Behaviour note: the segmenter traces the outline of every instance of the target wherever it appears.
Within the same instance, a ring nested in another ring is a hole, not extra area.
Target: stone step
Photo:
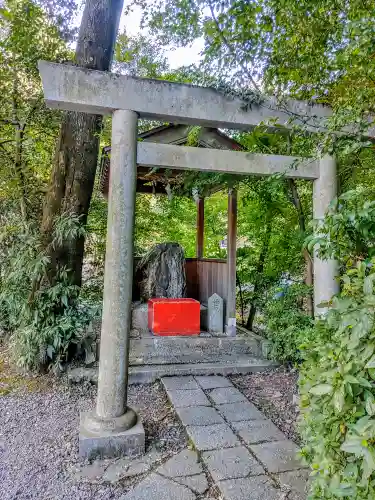
[[[210,362],[190,364],[168,364],[131,366],[129,373],[129,383],[133,384],[152,383],[164,376],[204,375],[219,375],[244,374],[265,371],[277,367],[277,363],[259,358],[242,357],[239,357],[231,362],[222,362],[210,363]],[[80,383],[86,381],[96,384],[98,377],[98,367],[93,367],[89,368],[85,367],[77,367],[69,370],[67,374],[69,383]]]
[[[234,362],[240,357],[262,357],[262,348],[261,341],[256,336],[238,337],[239,338],[217,337],[154,337],[150,335],[150,337],[132,338],[130,345],[130,366],[173,364]]]

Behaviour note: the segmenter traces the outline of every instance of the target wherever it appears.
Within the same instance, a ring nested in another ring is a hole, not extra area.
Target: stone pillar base
[[[99,419],[94,412],[85,412],[81,413],[80,423],[79,444],[79,455],[84,458],[88,458],[93,459],[97,457],[101,458],[122,456],[135,457],[145,453],[145,433],[143,425],[140,419],[133,410],[128,408],[127,412],[121,417],[108,419]]]

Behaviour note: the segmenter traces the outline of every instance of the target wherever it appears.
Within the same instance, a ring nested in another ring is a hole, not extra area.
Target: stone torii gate
[[[141,420],[127,404],[128,368],[132,287],[134,224],[137,165],[178,169],[193,169],[242,175],[270,175],[281,172],[287,177],[313,180],[314,184],[313,193],[313,205],[314,219],[322,218],[330,202],[336,195],[336,163],[334,157],[324,156],[318,161],[311,159],[179,146],[137,141],[138,118],[215,127],[249,130],[272,118],[277,118],[280,125],[291,129],[291,115],[295,124],[308,123],[311,132],[322,130],[330,112],[323,106],[311,106],[303,102],[289,101],[284,111],[278,108],[274,99],[265,100],[263,104],[253,104],[251,110],[243,110],[242,101],[228,98],[213,89],[156,80],[142,79],[40,61],[39,66],[47,105],[54,108],[106,115],[112,114],[111,169],[109,184],[109,198],[100,358],[97,403],[95,410],[81,415],[80,438],[80,456],[111,455],[136,455],[144,452],[145,435]],[[331,298],[338,290],[336,261],[322,261],[314,256],[314,301],[316,305]],[[235,324],[235,303],[230,303],[228,323]],[[234,272],[229,272],[229,279],[235,280],[235,268],[233,263]],[[229,264],[235,258],[235,254],[228,257]]]

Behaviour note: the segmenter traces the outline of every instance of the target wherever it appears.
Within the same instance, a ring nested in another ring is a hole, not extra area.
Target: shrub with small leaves
[[[3,252],[1,265],[0,312],[0,326],[9,331],[14,360],[19,366],[28,369],[41,369],[53,365],[57,368],[78,352],[90,349],[92,341],[90,323],[99,311],[95,306],[84,303],[79,297],[80,288],[70,283],[67,270],[63,268],[58,270],[57,279],[50,283],[48,277],[49,258],[40,243],[39,234],[30,227],[26,227],[13,239],[7,252]],[[83,231],[78,219],[65,214],[56,221],[52,245],[62,241],[67,241]]]
[[[368,200],[364,202],[351,192],[334,201],[324,221],[318,228],[314,243],[320,258],[332,257],[338,259],[342,270],[340,293],[329,302],[327,313],[318,320],[310,343],[305,346],[305,359],[300,372],[301,411],[300,427],[302,438],[305,444],[302,453],[313,469],[310,499],[325,499],[348,498],[358,500],[375,498],[375,295],[374,291],[375,273],[373,250],[375,215],[373,203]]]
[[[310,341],[313,334],[314,320],[303,310],[303,301],[311,292],[310,287],[303,284],[296,283],[282,289],[280,287],[272,289],[266,304],[265,310],[265,314],[267,337],[271,342],[271,347],[270,356],[275,359],[284,362],[299,363],[302,359],[303,351],[301,349],[305,343]]]

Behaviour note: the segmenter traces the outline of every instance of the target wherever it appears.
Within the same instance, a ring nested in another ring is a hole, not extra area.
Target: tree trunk
[[[306,228],[305,219],[302,204],[299,195],[297,187],[295,183],[294,179],[288,179],[287,181],[291,196],[291,200],[297,211],[299,223],[300,230],[305,234]],[[304,280],[306,285],[311,286],[313,285],[313,260],[310,254],[307,249],[303,249],[303,254],[305,261],[305,273]],[[313,318],[314,312],[312,293],[307,297],[306,304],[306,309],[308,314]]]
[[[253,296],[253,300],[251,304],[249,313],[246,325],[246,328],[251,331],[252,330],[255,317],[257,309],[255,301],[258,297],[260,290],[261,281],[260,277],[263,273],[271,236],[272,222],[271,218],[267,218],[265,229],[265,235],[256,270],[256,278],[254,284]]]
[[[66,212],[79,216],[82,223],[86,223],[94,184],[99,148],[99,137],[102,121],[102,116],[73,112],[66,112],[62,123],[48,192],[46,196],[41,227],[45,248],[49,248],[52,237],[54,222],[59,215]],[[104,71],[108,71],[111,65],[118,26],[124,0],[87,0],[84,11],[80,28],[75,57],[75,61],[78,66]],[[49,250],[51,260],[50,279],[54,280],[57,270],[62,266],[67,266],[72,283],[80,286],[82,277],[82,267],[84,248],[84,240],[81,236],[66,243],[62,247]]]

